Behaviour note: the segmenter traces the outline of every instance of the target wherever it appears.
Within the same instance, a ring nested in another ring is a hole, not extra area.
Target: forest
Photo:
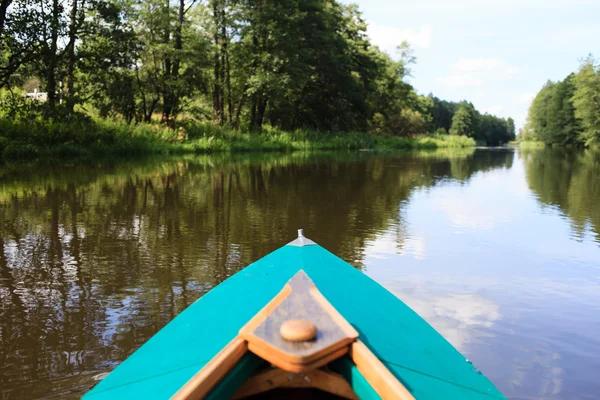
[[[515,138],[514,121],[478,112],[470,102],[448,102],[431,95],[420,95],[408,81],[416,58],[408,42],[399,43],[396,54],[388,54],[371,43],[366,33],[367,25],[358,7],[333,0],[52,0],[0,0],[0,152],[4,159],[30,158],[42,153],[61,156],[93,151],[101,152],[196,151],[264,149],[466,146],[476,144],[501,145]]]
[[[578,71],[567,76],[564,80],[555,82],[549,80],[542,89],[538,92],[529,109],[527,123],[520,135],[520,139],[526,141],[539,141],[549,145],[588,146],[594,146],[600,143],[600,63],[591,56],[583,60]]]

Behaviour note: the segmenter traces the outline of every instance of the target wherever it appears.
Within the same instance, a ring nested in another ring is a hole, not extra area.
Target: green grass
[[[532,148],[530,149],[538,148],[542,148],[547,147],[545,143],[541,141],[522,141],[514,143],[521,148]]]
[[[186,129],[188,140],[185,145],[193,147],[197,152],[242,151],[270,151],[329,150],[386,149],[390,150],[399,149],[425,149],[470,147],[475,145],[474,141],[468,137],[446,136],[423,136],[415,139],[403,137],[381,136],[357,132],[346,132],[342,133],[307,131],[309,130],[283,131],[267,126],[261,133],[239,132],[209,124],[196,124]]]
[[[67,122],[57,122],[39,119],[13,121],[6,118],[0,118],[0,156],[5,161],[29,161],[39,159],[85,159],[109,156],[126,156],[164,154],[270,151],[284,152],[322,150],[394,149],[426,149],[471,147],[476,145],[472,138],[442,135],[412,138],[388,136],[379,136],[360,132],[328,133],[303,130],[283,131],[268,126],[261,132],[243,132],[207,123],[186,123],[176,129],[168,129],[159,124],[143,124],[131,125],[124,122],[104,119],[79,119]]]

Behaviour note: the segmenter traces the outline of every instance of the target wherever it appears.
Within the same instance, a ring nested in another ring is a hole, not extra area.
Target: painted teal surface
[[[248,352],[239,362],[216,386],[206,397],[206,400],[213,400],[228,399],[232,397],[240,386],[260,367],[266,365],[266,362],[252,353]]]
[[[438,333],[407,306],[369,277],[318,245],[301,247],[284,246],[242,270],[216,287],[184,311],[126,360],[85,396],[86,400],[129,398],[165,399],[170,397],[224,346],[235,337],[240,328],[270,300],[296,272],[302,269],[310,276],[318,288],[331,303],[358,331],[361,339],[407,387],[418,400],[437,399],[441,396],[458,400],[504,398],[499,391]]]

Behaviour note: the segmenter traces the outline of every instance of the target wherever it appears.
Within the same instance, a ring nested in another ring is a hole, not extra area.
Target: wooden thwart
[[[314,388],[348,399],[354,400],[358,398],[346,380],[339,374],[317,370],[313,370],[304,374],[295,374],[279,369],[268,369],[270,370],[260,372],[249,379],[242,385],[232,398],[233,400],[241,399],[278,388]]]
[[[304,271],[299,271],[270,302],[241,329],[239,335],[231,342],[195,375],[172,397],[176,400],[202,399],[227,375],[240,360],[246,352],[250,351],[276,367],[259,373],[248,379],[235,394],[234,398],[239,399],[280,387],[295,388],[316,388],[349,399],[357,398],[350,386],[340,375],[329,373],[318,369],[348,353],[360,372],[376,392],[384,399],[415,400],[410,393],[385,366],[358,338],[358,333],[321,294]],[[301,320],[315,325],[317,329],[316,338],[304,342],[284,340],[280,332],[280,327],[289,320]]]

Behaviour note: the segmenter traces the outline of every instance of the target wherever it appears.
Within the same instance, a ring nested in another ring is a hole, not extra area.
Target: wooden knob
[[[288,320],[281,325],[280,329],[280,333],[285,340],[296,342],[302,342],[312,340],[316,338],[317,333],[317,329],[315,325],[311,322],[306,320]]]

